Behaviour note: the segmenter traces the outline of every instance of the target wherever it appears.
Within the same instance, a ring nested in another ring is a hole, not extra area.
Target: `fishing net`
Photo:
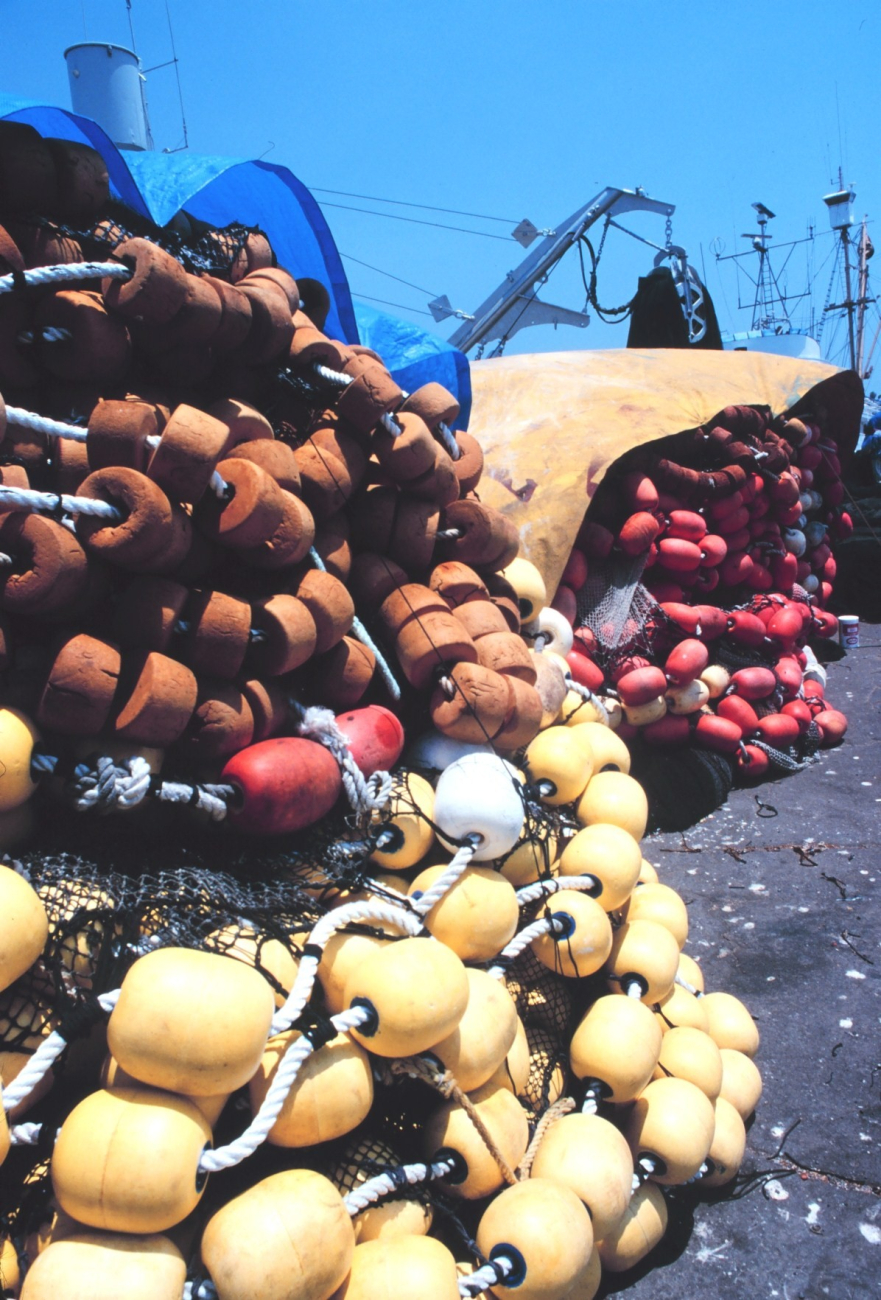
[[[598,662],[604,667],[611,665],[616,658],[632,654],[651,654],[659,631],[668,621],[656,601],[641,582],[646,557],[645,553],[635,557],[620,554],[603,561],[592,562],[590,575],[578,594],[578,626],[590,628],[596,637]]]

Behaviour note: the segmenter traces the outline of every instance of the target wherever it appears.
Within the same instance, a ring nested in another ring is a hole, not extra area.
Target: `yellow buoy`
[[[506,1188],[490,1204],[481,1218],[476,1235],[478,1249],[491,1261],[507,1254],[515,1268],[506,1282],[493,1284],[492,1294],[503,1300],[561,1300],[577,1286],[590,1266],[594,1236],[589,1215],[579,1197],[567,1187],[550,1180],[536,1177]]]
[[[742,1002],[732,995],[724,992],[713,992],[701,998],[701,1004],[708,1018],[708,1031],[720,1048],[727,1047],[741,1052],[750,1057],[754,1057],[758,1051],[760,1040],[759,1031],[748,1010]]]
[[[719,699],[727,689],[730,683],[730,673],[720,664],[710,664],[700,675],[700,679],[707,688],[709,699]]]
[[[585,722],[571,728],[574,737],[586,747],[593,761],[595,774],[607,770],[613,770],[629,774],[631,761],[630,752],[625,742],[617,736],[612,728],[597,722]]]
[[[365,1004],[373,1008],[377,1022],[353,1031],[353,1037],[372,1052],[386,1057],[407,1056],[423,1052],[453,1032],[464,1014],[468,1002],[469,986],[466,971],[459,957],[442,943],[429,938],[407,938],[380,949],[352,971],[346,986],[345,1005]]]
[[[637,842],[644,836],[648,819],[648,802],[644,791],[636,780],[623,772],[613,771],[598,771],[592,778],[577,805],[576,816],[581,825],[587,826],[598,822],[617,825],[628,831]]]
[[[540,879],[559,874],[559,842],[556,836],[544,827],[536,827],[536,834],[530,833],[524,836],[505,858],[500,861],[499,866],[500,873],[517,889]]]
[[[628,1207],[615,1229],[604,1239],[598,1242],[598,1250],[603,1268],[613,1273],[623,1272],[633,1267],[649,1253],[662,1239],[667,1227],[668,1218],[666,1202],[661,1187],[648,1181],[635,1192]]]
[[[131,1088],[140,1089],[143,1085],[121,1068],[112,1055],[108,1054],[103,1062],[99,1076],[99,1081],[103,1089]],[[231,1094],[223,1093],[214,1096],[204,1096],[200,1097],[189,1095],[184,1098],[193,1104],[202,1114],[213,1129]]]
[[[454,1151],[462,1162],[462,1170],[444,1180],[444,1186],[455,1196],[471,1200],[479,1199],[496,1191],[504,1184],[504,1174],[463,1106],[451,1098],[429,1115],[423,1130],[423,1147],[427,1158],[432,1161],[441,1150]],[[514,1171],[525,1154],[529,1138],[527,1117],[521,1105],[509,1090],[486,1085],[469,1096],[470,1100],[496,1147],[509,1167]]]
[[[383,847],[374,849],[369,859],[389,871],[407,870],[422,861],[435,842],[435,834],[431,824],[434,814],[434,790],[427,780],[416,772],[408,771],[397,777],[389,807],[389,818],[383,821],[379,829]]]
[[[657,1005],[656,1014],[663,1033],[675,1027],[688,1026],[709,1033],[709,1020],[703,1008],[703,1000],[690,993],[680,985],[674,984],[672,991]]]
[[[597,1115],[574,1113],[559,1118],[548,1130],[539,1145],[531,1170],[531,1177],[546,1178],[571,1188],[587,1206],[597,1238],[604,1238],[619,1222],[631,1198],[634,1160],[627,1142],[615,1126]]]
[[[657,883],[659,879],[658,873],[656,867],[643,858],[638,879],[638,883]]]
[[[7,812],[24,804],[36,790],[31,767],[34,747],[40,741],[40,735],[28,717],[16,709],[2,708],[0,712],[0,812]]]
[[[291,1148],[311,1146],[337,1138],[351,1131],[367,1116],[373,1101],[373,1077],[367,1053],[346,1034],[340,1034],[310,1054],[300,1067],[293,1085],[267,1138],[274,1145]],[[292,1029],[269,1039],[261,1062],[249,1085],[252,1114],[256,1114],[263,1102],[286,1052],[301,1035]]]
[[[602,1097],[616,1103],[630,1102],[641,1093],[649,1082],[658,1061],[662,1043],[661,1030],[649,1008],[635,999],[614,995],[606,995],[596,1000],[579,1023],[570,1043],[570,1063],[575,1076],[587,1080],[597,1080],[603,1085]]]
[[[627,723],[637,727],[645,726],[657,721],[664,717],[668,711],[667,700],[664,695],[659,695],[644,704],[624,707],[624,712]]]
[[[108,1048],[124,1070],[143,1083],[185,1094],[210,1095],[232,1091],[249,1081],[260,1063],[274,1009],[272,988],[257,971],[240,962],[196,950],[164,948],[140,957],[127,972],[107,1029]]]
[[[296,979],[299,962],[286,945],[279,940],[262,936],[252,929],[230,925],[213,932],[206,938],[205,949],[241,962],[258,970],[269,982],[272,989],[276,1007],[282,1007]]]
[[[491,867],[469,867],[426,915],[425,925],[429,932],[464,960],[479,961],[488,960],[497,955],[513,937],[519,921],[519,905],[514,888],[509,881]],[[407,892],[414,900],[431,888],[446,870],[446,866],[428,867],[414,879]]]
[[[329,1300],[388,1300],[396,1296],[442,1300],[459,1300],[458,1279],[455,1259],[449,1250],[437,1239],[425,1236],[399,1236],[360,1243],[355,1247],[350,1273]],[[303,1293],[296,1291],[297,1300],[325,1300],[316,1292]],[[254,1291],[250,1300],[263,1299],[263,1291]],[[289,1289],[278,1294],[287,1298],[293,1295]]]
[[[198,1176],[198,1162],[204,1148],[211,1143],[211,1130],[205,1117],[188,1101],[171,1093],[145,1088],[104,1090],[89,1095],[74,1108],[63,1123],[53,1151],[51,1166],[54,1193],[62,1209],[83,1224],[116,1232],[147,1234],[165,1231],[185,1218],[200,1201],[205,1180]]]
[[[610,955],[613,940],[611,927],[608,916],[599,903],[587,894],[573,890],[561,890],[548,900],[544,914],[553,920],[555,928],[553,932],[544,934],[533,940],[531,947],[538,960],[549,969],[571,978],[584,978],[600,969]]]
[[[704,992],[704,977],[702,969],[695,959],[685,952],[681,952],[677,974],[699,992]]]
[[[505,1088],[518,1097],[523,1095],[530,1077],[530,1044],[523,1022],[518,1015],[516,1024],[514,1041],[506,1057],[487,1081],[487,1086]]]
[[[761,1097],[763,1088],[761,1075],[753,1060],[741,1052],[728,1048],[721,1048],[720,1053],[723,1065],[723,1075],[720,1096],[733,1105],[744,1121],[753,1113]]]
[[[503,1065],[515,1041],[519,1021],[514,1002],[504,985],[484,971],[468,968],[469,999],[465,1012],[452,1034],[432,1046],[430,1050],[452,1074],[463,1091],[471,1091],[485,1084]]]
[[[605,911],[610,912],[621,908],[633,890],[637,881],[642,860],[639,845],[627,831],[618,826],[598,822],[580,830],[567,842],[560,859],[560,872],[562,876],[591,874],[602,883],[602,890],[597,899]]]
[[[0,1238],[0,1289],[5,1289],[8,1293],[17,1292],[21,1278],[17,1247],[9,1236],[3,1235]]]
[[[667,928],[649,920],[624,921],[614,934],[611,954],[606,967],[607,977],[627,993],[635,986],[641,990],[642,1000],[651,1006],[661,1001],[672,991],[678,964],[679,950],[676,940]]]
[[[524,758],[524,766],[530,782],[539,785],[541,801],[551,806],[558,806],[575,801],[580,797],[592,775],[593,762],[586,748],[575,739],[568,728],[553,726],[542,732],[527,747]]]
[[[541,574],[534,564],[523,557],[518,556],[508,565],[500,571],[501,575],[515,590],[520,611],[521,623],[528,623],[536,619],[547,603],[547,591]]]
[[[118,1300],[124,1296],[129,1300],[180,1300],[186,1277],[186,1263],[178,1247],[166,1236],[92,1232],[82,1231],[49,1244],[30,1265],[21,1293],[22,1300],[58,1300],[70,1296],[89,1296],[91,1300]]]
[[[746,1133],[744,1122],[736,1108],[721,1095],[715,1102],[715,1125],[713,1138],[707,1158],[709,1172],[701,1179],[704,1185],[714,1187],[721,1186],[731,1181],[739,1171],[745,1153]]]
[[[687,939],[688,933],[688,915],[686,906],[680,895],[669,886],[659,883],[647,883],[634,889],[626,911],[627,921],[644,920],[656,922],[670,931],[681,950]]]
[[[709,1152],[715,1125],[714,1105],[697,1086],[682,1079],[663,1078],[650,1083],[636,1100],[625,1121],[623,1130],[637,1165],[644,1156],[653,1162],[650,1178],[665,1185],[679,1185],[685,1183],[697,1173]]]
[[[201,1244],[201,1257],[222,1300],[286,1300],[295,1295],[298,1300],[325,1300],[346,1280],[355,1251],[354,1228],[338,1191],[326,1177],[307,1170],[295,1168],[263,1179],[217,1211],[206,1225]]]
[[[9,867],[0,865],[0,990],[5,989],[29,969],[40,955],[48,937],[49,925],[46,911],[39,897],[27,880]]]
[[[699,1087],[712,1102],[718,1097],[722,1084],[723,1066],[719,1049],[709,1035],[696,1028],[684,1026],[671,1029],[664,1035],[658,1064],[653,1078],[673,1077],[685,1079]]]

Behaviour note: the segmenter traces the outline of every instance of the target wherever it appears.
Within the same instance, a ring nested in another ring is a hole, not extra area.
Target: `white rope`
[[[387,806],[391,797],[392,787],[390,774],[386,772],[375,772],[369,779],[364,776],[351,754],[345,734],[340,728],[332,711],[321,706],[312,706],[305,708],[293,699],[290,704],[294,714],[299,716],[294,729],[299,736],[314,740],[328,749],[340,766],[342,781],[349,802],[353,809],[360,814],[379,812]]]
[[[30,1122],[9,1127],[9,1137],[11,1145],[34,1145],[38,1142],[42,1127],[42,1123]]]
[[[351,1191],[344,1197],[344,1204],[350,1216],[354,1217],[386,1197],[410,1186],[417,1186],[426,1182],[444,1178],[455,1170],[456,1162],[451,1159],[438,1161],[430,1165],[419,1163],[400,1166],[377,1175]]]
[[[183,1289],[181,1300],[217,1300],[218,1293],[213,1283],[207,1280],[191,1280],[186,1282]]]
[[[379,422],[387,433],[393,438],[397,438],[402,433],[402,428],[393,415],[385,412],[380,418]]]
[[[565,928],[565,922],[558,917],[550,916],[537,919],[517,934],[499,955],[505,964],[496,965],[489,969],[488,974],[497,979],[503,978],[507,972],[509,964],[519,956],[536,939],[546,934],[562,933]]]
[[[222,821],[227,815],[230,801],[236,793],[235,786],[220,784],[200,784],[192,785],[164,780],[154,792],[156,798],[163,802],[188,805],[205,812],[215,821]]]
[[[687,981],[684,978],[678,971],[674,978],[674,983],[682,987],[688,992],[698,998],[703,996],[699,989],[698,989]]]
[[[119,766],[108,756],[100,756],[95,762],[94,768],[85,763],[78,764],[74,771],[72,787],[76,793],[75,804],[80,811],[97,811],[108,812],[116,808],[125,809],[135,807],[144,799],[149,790],[152,774],[148,763],[142,756],[135,756]]]
[[[43,1041],[17,1076],[3,1091],[3,1106],[6,1111],[11,1111],[29,1096],[67,1046],[67,1040],[57,1031],[53,1031]],[[97,999],[102,1009],[109,1014],[113,1009],[121,991],[117,989],[102,995]]]
[[[6,406],[7,424],[19,427],[50,437],[58,437],[76,441],[86,442],[88,434],[87,428],[51,419],[15,406]]]
[[[477,1270],[469,1276],[459,1279],[458,1286],[460,1296],[465,1298],[476,1297],[494,1285],[500,1285],[514,1269],[514,1263],[506,1255],[499,1255],[493,1261]]]
[[[232,1142],[217,1149],[204,1151],[199,1161],[198,1171],[212,1173],[234,1167],[254,1153],[268,1137],[295,1082],[300,1068],[316,1048],[308,1036],[304,1034],[289,1046],[278,1067],[263,1102],[248,1128]],[[331,1023],[338,1033],[344,1033],[368,1023],[376,1015],[371,1007],[357,1006],[332,1017]]]
[[[55,513],[59,510],[71,515],[82,514],[106,519],[110,521],[119,521],[124,517],[122,512],[110,503],[103,501],[0,485],[0,506],[16,511]]]
[[[434,431],[438,435],[445,449],[453,461],[457,461],[461,457],[462,453],[457,441],[454,433],[443,421],[439,421]]]
[[[316,361],[312,365],[313,372],[319,377],[341,389],[348,387],[354,380],[353,376],[348,376]]]
[[[419,895],[411,895],[411,905],[421,918],[426,916],[431,910],[447,893],[462,875],[469,865],[478,846],[480,838],[477,834],[468,837],[468,842],[459,848],[448,866],[431,887]]]
[[[399,700],[401,696],[401,689],[386,660],[375,643],[361,620],[355,615],[352,624],[352,631],[356,638],[373,653],[378,667],[393,700]],[[316,549],[313,546],[310,550],[310,559],[320,571],[327,572],[326,566]]]
[[[573,679],[567,679],[568,688],[577,694],[584,700],[592,705],[598,715],[601,725],[610,726],[610,721],[608,711],[598,696],[589,688]]]
[[[67,342],[73,337],[71,331],[63,327],[50,327],[43,327],[39,332],[39,339],[43,342],[48,343]],[[18,343],[24,345],[33,344],[36,340],[37,336],[33,330],[22,330],[17,336]]]
[[[23,281],[27,287],[38,287],[60,283],[101,278],[109,278],[127,280],[131,278],[131,271],[119,262],[96,263],[85,262],[49,266],[30,269],[21,274],[10,274],[0,277],[0,295],[12,292]]]
[[[411,911],[378,898],[348,904],[332,910],[319,920],[308,937],[293,986],[284,1004],[277,1011],[271,1024],[270,1035],[274,1036],[288,1029],[302,1013],[311,997],[322,953],[330,938],[339,930],[351,924],[365,924],[378,923],[398,930],[412,938],[422,932],[422,921]]]
[[[562,890],[590,891],[595,890],[600,883],[594,875],[583,875],[581,876],[562,876],[538,881],[521,888],[516,891],[519,906],[523,907]]]

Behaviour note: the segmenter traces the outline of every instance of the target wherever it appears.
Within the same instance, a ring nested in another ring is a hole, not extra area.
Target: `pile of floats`
[[[837,745],[845,734],[848,719],[825,699],[826,674],[807,642],[835,638],[839,622],[827,608],[836,572],[832,544],[852,533],[852,520],[842,506],[844,495],[837,441],[825,410],[775,418],[766,408],[730,406],[701,428],[664,441],[663,453],[644,447],[618,461],[591,502],[552,605],[558,616],[546,615],[545,639],[565,651],[572,674],[579,683],[602,696],[620,736],[656,748],[693,746],[733,757],[740,780],[758,782],[776,769],[793,770],[807,750]],[[602,621],[602,575],[613,566],[629,570],[649,598],[645,615],[615,625],[611,642]],[[571,632],[581,608],[583,626]]]
[[[359,863],[357,885],[313,891],[319,921],[267,945],[244,926],[224,951],[174,946],[157,917],[144,916],[118,988],[99,986],[92,940],[114,930],[112,908],[99,886],[75,901],[10,867],[0,867],[0,1068],[3,1084],[0,1156],[25,1193],[49,1169],[52,1187],[39,1215],[11,1215],[0,1244],[1,1284],[21,1300],[124,1296],[131,1300],[384,1300],[390,1294],[592,1300],[603,1273],[631,1269],[664,1237],[668,1189],[694,1182],[716,1188],[736,1177],[760,1087],[757,1029],[744,1005],[724,991],[705,992],[702,968],[686,953],[687,908],[641,854],[648,809],[624,740],[638,726],[646,736],[770,735],[763,702],[785,689],[779,715],[801,727],[800,696],[827,744],[837,716],[801,680],[806,630],[828,620],[793,564],[788,592],[751,613],[688,605],[732,554],[784,561],[751,533],[761,491],[718,426],[706,445],[730,458],[711,536],[688,475],[674,491],[656,465],[625,481],[628,521],[589,518],[553,608],[508,519],[479,501],[482,450],[456,423],[457,401],[436,383],[405,395],[374,352],[324,335],[327,294],[278,267],[260,232],[213,232],[189,220],[131,237],[108,207],[107,172],[93,150],[0,122],[0,460],[0,608],[5,676],[0,721],[0,801],[7,846],[27,835],[27,812],[58,798],[88,817],[149,817],[161,804],[203,821],[206,853],[228,827],[257,850],[331,823]],[[662,667],[631,661],[607,678],[576,618],[577,573],[640,530],[670,647]],[[66,1093],[67,1028],[51,1018],[51,966],[73,1003],[86,1002],[107,1049],[86,1085]],[[768,654],[774,684],[709,666],[710,626]],[[398,1144],[379,1123],[403,1088],[422,1090],[424,1121]],[[284,1154],[274,1173],[249,1175],[269,1147]],[[797,489],[793,420],[785,426],[791,481]],[[813,422],[803,421],[799,457],[816,444]]]

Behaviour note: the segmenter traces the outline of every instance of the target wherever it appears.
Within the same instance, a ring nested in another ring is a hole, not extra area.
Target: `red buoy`
[[[706,668],[709,661],[709,651],[703,641],[692,638],[687,638],[678,644],[667,657],[664,668],[668,680],[675,685],[684,685],[696,678]]]
[[[756,666],[739,670],[733,674],[732,681],[737,693],[745,699],[752,701],[764,699],[771,695],[776,688],[777,683],[775,675],[771,669],[760,666]]]
[[[741,731],[737,724],[721,717],[709,713],[698,715],[695,727],[695,742],[699,747],[723,753],[734,753],[741,742]]]
[[[238,797],[230,808],[228,818],[231,825],[248,834],[271,835],[290,833],[314,824],[328,813],[338,798],[342,785],[339,766],[330,751],[314,741],[296,737],[282,737],[263,741],[239,751],[225,764],[220,781],[237,787]]]
[[[399,758],[404,746],[404,730],[398,718],[388,709],[379,705],[372,705],[337,715],[336,721],[344,735],[353,758],[365,777],[371,776],[375,771],[389,771]]]

